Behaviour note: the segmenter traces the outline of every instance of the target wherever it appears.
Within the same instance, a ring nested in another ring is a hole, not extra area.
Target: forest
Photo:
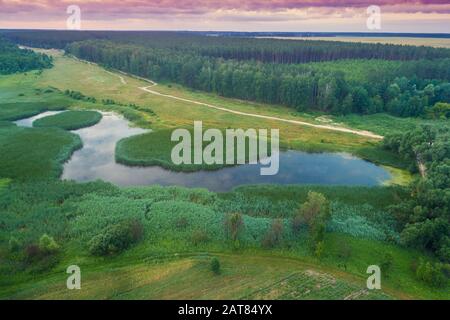
[[[397,62],[365,59],[348,62],[343,60],[336,63],[343,65],[341,70],[335,70],[336,65],[316,63],[299,64],[267,63],[255,60],[224,59],[175,49],[150,48],[134,45],[119,45],[115,42],[101,41],[87,41],[70,44],[67,48],[67,52],[81,58],[113,68],[160,81],[172,81],[199,90],[216,93],[222,96],[274,104],[279,104],[292,107],[299,111],[312,110],[336,114],[346,114],[350,113],[367,114],[386,112],[399,116],[422,116],[438,102],[445,103],[450,102],[450,59]],[[355,65],[362,74],[354,80]],[[328,49],[339,51],[340,47]]]
[[[446,118],[450,94],[450,50],[427,47],[401,46],[382,44],[343,43],[323,41],[296,41],[231,37],[215,37],[181,33],[153,32],[55,32],[17,32],[5,33],[10,40],[40,47],[54,46],[65,49],[68,54],[112,68],[158,81],[175,82],[194,89],[215,93],[225,97],[289,106],[299,111],[309,110],[342,115],[351,113],[370,114],[384,112],[403,117],[433,117]]]
[[[450,153],[450,131],[448,127],[441,127],[421,126],[413,130],[400,134],[390,135],[386,137],[383,143],[385,148],[401,154],[406,160],[412,163],[413,170],[419,170],[416,163],[423,166],[421,170],[424,178],[416,181],[408,188],[412,197],[407,201],[392,207],[392,212],[396,217],[402,230],[401,235],[402,240],[405,245],[416,247],[434,252],[442,261],[450,261]]]
[[[31,50],[25,49],[21,49],[12,43],[0,37],[0,74],[10,74],[20,72],[25,72],[30,70],[39,69],[50,68],[52,65],[52,58],[44,54],[37,53]]]

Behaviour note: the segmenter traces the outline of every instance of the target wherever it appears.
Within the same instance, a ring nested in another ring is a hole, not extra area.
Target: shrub
[[[393,266],[393,256],[390,252],[386,252],[383,256],[380,265],[381,271],[385,274],[389,273],[391,270]]]
[[[292,219],[292,228],[295,233],[299,233],[302,227],[306,226],[307,225],[305,220],[303,216],[299,214]]]
[[[30,244],[26,246],[25,251],[26,257],[28,261],[32,261],[42,256],[42,252],[38,245],[34,244]]]
[[[435,287],[440,287],[445,286],[447,282],[447,278],[444,272],[444,265],[441,263],[435,263],[427,262],[421,259],[417,268],[416,273],[417,278],[430,286]]]
[[[141,221],[135,220],[131,220],[129,223],[129,228],[130,230],[132,243],[135,243],[139,241],[143,238],[144,234],[144,229],[142,223],[139,222]]]
[[[176,219],[175,224],[176,228],[180,230],[183,230],[187,228],[189,224],[189,222],[187,218],[185,217],[180,217]]]
[[[205,231],[197,229],[192,233],[191,240],[194,245],[199,245],[205,243],[209,241],[209,237]]]
[[[18,240],[14,237],[11,237],[9,240],[8,245],[9,249],[11,252],[15,252],[20,248],[20,244]]]
[[[323,220],[327,220],[330,216],[330,209],[329,204],[326,198],[322,194],[315,192],[308,192],[308,200],[301,206],[297,216],[299,215],[310,227],[315,224],[318,219]]]
[[[232,213],[227,216],[226,219],[225,227],[228,234],[232,241],[235,242],[237,241],[240,233],[244,228],[244,222],[241,214],[239,213]]]
[[[399,238],[399,234],[396,230],[396,221],[392,214],[385,211],[375,209],[373,206],[367,204],[359,205],[347,205],[341,202],[334,201],[331,205],[332,214],[331,219],[327,225],[327,231],[343,233],[351,235],[355,237],[376,240],[398,242]]]
[[[323,241],[319,241],[316,245],[315,247],[314,254],[318,259],[322,259],[321,258],[324,252],[324,243]]]
[[[140,221],[136,220],[128,220],[112,226],[108,227],[100,234],[91,239],[89,243],[89,250],[91,254],[101,256],[115,254],[121,252],[140,240],[143,235],[143,227]]]
[[[214,257],[211,261],[211,262],[210,266],[213,273],[217,275],[219,275],[221,271],[220,269],[221,269],[220,263],[218,259],[219,258]]]
[[[46,234],[42,235],[39,241],[39,246],[40,250],[44,253],[49,254],[56,252],[59,248],[59,246],[56,242],[53,237],[51,237]]]
[[[348,261],[352,254],[352,249],[350,245],[345,241],[342,241],[342,240],[336,245],[337,247],[337,256],[344,261]]]
[[[322,241],[323,241],[327,223],[331,216],[331,212],[329,203],[325,196],[319,193],[310,191],[308,194],[307,201],[301,206],[293,223],[294,225],[298,225],[303,222],[308,225],[311,245],[311,249],[315,252],[316,250],[316,246]]]
[[[283,222],[281,219],[277,219],[272,222],[272,226],[271,227],[264,238],[262,242],[263,247],[269,248],[273,248],[274,247],[280,243],[282,239],[282,235],[284,226],[283,227]]]

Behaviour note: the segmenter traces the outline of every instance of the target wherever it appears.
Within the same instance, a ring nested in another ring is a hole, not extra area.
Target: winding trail
[[[127,73],[122,71],[118,71],[120,74],[150,83],[150,86],[142,87],[137,88],[141,90],[154,95],[167,98],[198,105],[214,109],[233,114],[257,118],[277,121],[311,127],[321,129],[353,134],[374,139],[381,140],[385,137],[375,134],[371,132],[362,130],[356,130],[347,128],[328,125],[324,125],[314,124],[307,122],[295,120],[263,115],[238,111],[202,102],[161,93],[150,89],[157,86],[158,84],[151,80]],[[126,85],[127,83],[124,77],[116,73],[104,69],[106,72],[119,78],[122,84]],[[75,57],[74,58],[83,62],[94,65],[99,65],[91,62],[82,60]]]
[[[376,139],[382,139],[385,137],[366,131],[354,130],[350,129],[326,125],[319,125],[301,121],[281,118],[272,116],[268,116],[238,111],[194,100],[187,99],[171,95],[161,93],[150,89],[158,85],[156,83],[147,79],[148,82],[152,83],[152,85],[145,87],[139,87],[139,89],[152,94],[163,97],[177,100],[207,107],[226,112],[234,114],[252,117],[278,121],[312,127],[322,129],[337,131],[346,133],[350,133],[371,138]]]

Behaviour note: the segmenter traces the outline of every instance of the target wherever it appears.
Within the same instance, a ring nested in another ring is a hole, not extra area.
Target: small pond
[[[116,163],[114,154],[116,143],[121,139],[146,132],[146,130],[131,127],[126,119],[111,113],[103,113],[103,118],[97,125],[75,131],[81,138],[84,145],[82,149],[75,152],[70,160],[65,164],[62,179],[73,180],[81,182],[91,181],[99,179],[113,183],[120,186],[137,186],[158,184],[166,186],[173,185],[189,187],[200,187],[219,192],[228,191],[237,186],[248,184],[303,184],[376,186],[391,178],[389,172],[374,164],[345,153],[308,153],[296,151],[280,152],[280,169],[278,174],[274,176],[260,176],[260,165],[245,165],[224,168],[216,171],[203,171],[191,173],[174,172],[158,167],[131,167]],[[37,116],[15,122],[22,126],[31,126],[34,120],[58,112],[46,112]]]

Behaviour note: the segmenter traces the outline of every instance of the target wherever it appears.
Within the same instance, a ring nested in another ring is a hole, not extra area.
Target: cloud
[[[177,21],[176,27],[182,29],[207,27],[211,30],[220,25],[224,27],[228,23],[234,30],[233,22],[264,23],[271,25],[276,29],[275,23],[285,26],[287,22],[319,20],[339,23],[339,19],[349,24],[353,18],[363,18],[365,14],[365,8],[373,4],[381,6],[383,14],[395,15],[400,20],[404,19],[405,15],[414,15],[418,14],[435,18],[439,16],[447,18],[450,13],[450,4],[448,0],[417,0],[413,1],[399,0],[255,0],[123,0],[119,1],[107,0],[37,0],[33,1],[25,0],[0,0],[0,27],[23,27],[27,25],[41,25],[45,27],[50,25],[59,24],[62,28],[67,17],[66,10],[67,6],[74,4],[80,6],[84,25],[93,26],[102,25],[102,28],[115,29],[121,23],[130,22],[134,28],[152,28],[152,25],[168,29],[174,29],[173,21]],[[196,24],[188,23],[184,27],[183,22],[197,20]]]

